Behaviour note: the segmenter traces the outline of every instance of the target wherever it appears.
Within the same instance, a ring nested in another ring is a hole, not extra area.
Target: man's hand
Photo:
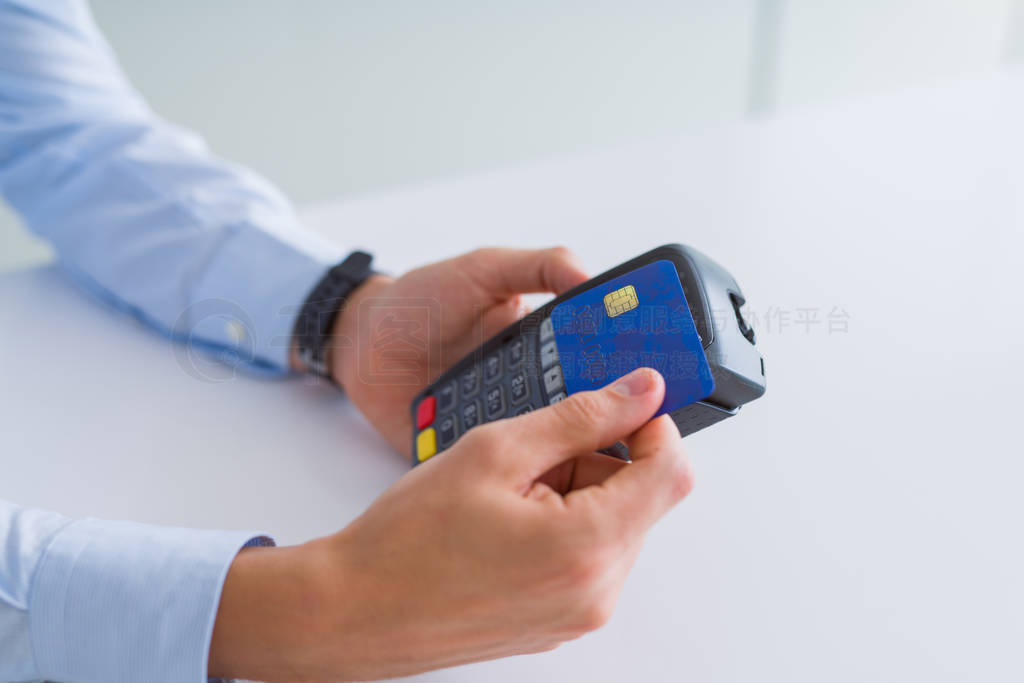
[[[397,279],[375,275],[354,292],[335,324],[329,359],[333,375],[350,399],[395,448],[408,455],[411,441],[410,404],[414,396],[455,362],[526,313],[520,294],[535,292],[560,293],[589,279],[574,256],[567,249],[525,250],[487,248],[414,270]]]
[[[243,550],[227,576],[211,646],[209,674],[263,680],[364,680],[395,676],[515,654],[544,651],[601,626],[610,617],[622,585],[649,527],[690,491],[693,476],[674,423],[665,415],[645,425],[664,399],[664,382],[654,370],[640,369],[599,391],[578,393],[564,401],[518,418],[495,421],[471,430],[450,449],[408,473],[347,528],[335,535],[293,548]],[[628,442],[633,463],[622,463],[593,452],[620,439]]]

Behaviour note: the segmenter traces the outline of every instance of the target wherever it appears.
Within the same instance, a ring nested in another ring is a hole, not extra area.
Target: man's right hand
[[[648,422],[663,400],[664,382],[654,370],[640,369],[599,391],[579,393],[560,403],[517,418],[502,420],[475,428],[444,453],[406,474],[348,527],[332,536],[290,548],[248,549],[239,554],[228,573],[211,643],[209,674],[261,680],[355,680],[378,679],[517,654],[544,651],[601,626],[610,617],[622,585],[649,527],[691,491],[692,472],[677,430],[668,415]],[[628,442],[632,463],[627,464],[593,452],[620,440]]]

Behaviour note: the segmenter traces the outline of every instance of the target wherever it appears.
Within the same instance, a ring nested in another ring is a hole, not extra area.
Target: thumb
[[[510,421],[507,426],[514,429],[520,452],[516,457],[505,461],[505,472],[525,483],[529,483],[551,468],[578,455],[588,454],[626,438],[651,419],[663,401],[665,388],[664,381],[658,372],[650,368],[639,368],[601,389],[577,393],[562,401]]]
[[[693,471],[677,427],[667,414],[649,423],[629,438],[628,443],[632,462],[607,478],[600,486],[581,489],[570,493],[571,505],[585,505],[588,501],[594,504],[589,506],[641,534],[689,493],[693,485]]]

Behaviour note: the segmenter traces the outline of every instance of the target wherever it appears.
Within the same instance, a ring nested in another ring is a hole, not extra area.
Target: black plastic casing
[[[668,260],[676,266],[679,278],[715,382],[714,392],[704,399],[676,410],[671,415],[683,437],[738,413],[741,406],[763,395],[766,388],[763,357],[758,350],[754,333],[739,311],[746,301],[742,291],[731,274],[713,260],[691,247],[679,244],[668,244],[656,248],[619,265],[556,297],[493,337],[453,366],[415,398],[410,407],[413,424],[416,420],[416,408],[421,400],[449,382],[456,381],[466,371],[492,353],[500,352],[508,341],[518,336],[523,337],[525,344],[523,363],[530,385],[531,402],[537,407],[549,404],[549,398],[543,388],[539,349],[539,329],[541,323],[559,303],[593,287],[655,261]],[[622,443],[605,451],[617,457],[628,458],[628,453]],[[414,432],[412,464],[417,464]]]

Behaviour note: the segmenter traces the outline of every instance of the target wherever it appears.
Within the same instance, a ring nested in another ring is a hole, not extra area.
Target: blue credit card
[[[592,288],[555,306],[550,313],[567,393],[601,388],[638,367],[653,367],[662,374],[666,383],[665,399],[657,414],[670,412],[708,396],[714,391],[714,381],[674,264],[660,259]]]

